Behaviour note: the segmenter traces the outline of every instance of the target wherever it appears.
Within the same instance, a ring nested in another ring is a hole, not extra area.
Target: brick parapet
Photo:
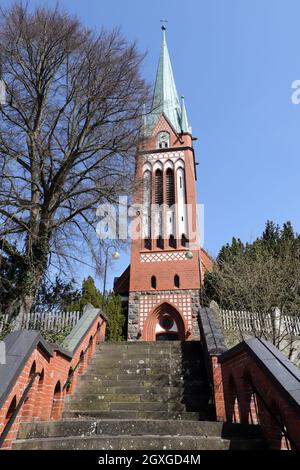
[[[75,348],[71,351],[46,343],[38,332],[26,330],[19,332],[14,332],[12,336],[8,335],[5,339],[8,346],[7,355],[7,365],[1,365],[1,374],[0,383],[1,387],[0,430],[0,437],[3,441],[0,449],[10,449],[13,441],[17,435],[20,422],[35,420],[45,421],[59,419],[62,415],[65,398],[74,393],[78,376],[84,373],[92,356],[97,342],[104,341],[107,320],[98,311],[97,315],[92,315],[90,324],[85,323],[85,331],[80,339],[77,335]],[[34,379],[26,400],[22,403],[25,390],[34,374]],[[19,348],[20,353],[17,359],[21,364],[16,364],[13,356]],[[10,370],[14,365],[17,372],[13,376]],[[67,386],[71,371],[72,371],[71,385]],[[10,420],[14,413],[15,417],[12,426]],[[25,348],[33,350],[27,355]]]
[[[300,450],[300,371],[270,343],[257,338],[251,338],[233,348],[219,358],[222,371],[222,380],[226,405],[225,410],[226,420],[230,422],[240,422],[260,425],[264,436],[272,449],[283,449],[295,447]]]

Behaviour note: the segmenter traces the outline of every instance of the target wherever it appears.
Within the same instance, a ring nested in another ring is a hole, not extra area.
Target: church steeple
[[[135,207],[139,207],[136,228],[133,233],[129,282],[128,325],[128,340],[154,341],[164,339],[175,339],[183,341],[199,338],[198,322],[194,313],[199,307],[199,290],[204,274],[199,245],[197,225],[197,207],[195,161],[192,136],[183,98],[180,104],[166,41],[166,27],[162,26],[162,42],[154,90],[153,102],[150,110],[143,109],[142,138],[136,155],[135,190],[133,201]]]
[[[187,121],[186,110],[181,108],[174,77],[170,58],[166,40],[166,28],[163,24],[162,29],[162,38],[161,49],[157,71],[152,104],[151,111],[147,118],[148,130],[150,132],[152,127],[160,116],[163,112],[177,133],[186,132],[191,132]],[[184,124],[184,128],[182,127],[182,123]]]

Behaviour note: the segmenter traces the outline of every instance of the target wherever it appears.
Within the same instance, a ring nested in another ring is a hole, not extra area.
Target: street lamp
[[[192,259],[193,257],[193,253],[190,251],[186,251],[185,256],[187,259]]]
[[[115,249],[114,245],[109,245],[105,250],[105,260],[104,279],[103,285],[102,304],[102,311],[104,307],[105,296],[106,288],[107,269],[108,261],[108,256],[110,249],[114,248]],[[112,259],[115,260],[119,259],[120,258],[120,254],[118,251],[114,251],[114,253],[112,253]]]
[[[0,105],[5,105],[6,103],[6,86],[4,80],[3,81],[0,77]]]

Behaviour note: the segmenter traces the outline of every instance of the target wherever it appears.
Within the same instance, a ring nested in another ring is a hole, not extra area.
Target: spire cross
[[[161,19],[160,21],[162,24],[161,28],[162,30],[166,30],[167,29],[166,26],[167,22],[168,24],[168,20],[164,19]]]

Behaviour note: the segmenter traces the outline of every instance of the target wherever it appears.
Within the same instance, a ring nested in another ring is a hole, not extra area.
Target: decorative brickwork
[[[165,252],[145,253],[141,253],[140,258],[140,262],[143,263],[155,262],[176,261],[190,261],[185,257],[186,252],[180,251],[174,251],[172,252]]]
[[[173,152],[155,153],[151,153],[144,155],[143,154],[143,158],[144,162],[149,162],[153,163],[158,160],[162,162],[163,163],[169,159],[173,159],[176,160],[176,159],[184,157],[184,152],[182,151]]]
[[[161,304],[165,302],[175,307],[182,316],[186,324],[187,328],[191,333],[188,339],[198,340],[200,338],[197,317],[197,313],[200,307],[199,290],[178,290],[164,291],[156,291],[138,292],[130,293],[129,300],[128,331],[128,340],[135,340],[144,336],[144,326],[150,314]]]

